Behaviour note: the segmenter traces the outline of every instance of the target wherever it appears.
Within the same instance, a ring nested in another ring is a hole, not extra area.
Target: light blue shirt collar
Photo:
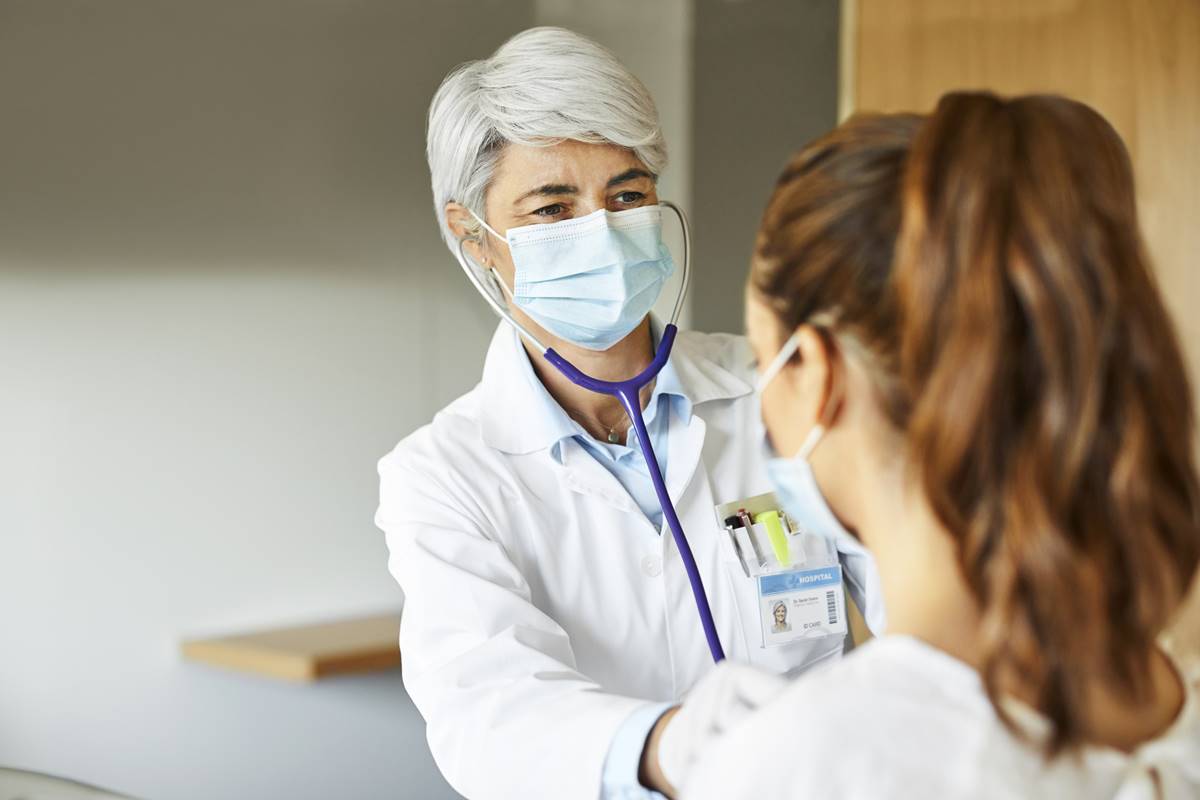
[[[526,454],[546,449],[581,431],[549,394],[538,378],[518,334],[506,323],[500,322],[489,347],[479,391],[481,434],[485,444],[508,454]],[[659,374],[654,391],[656,398],[668,394],[679,420],[689,424],[694,407],[706,402],[744,396],[753,390],[742,374],[750,374],[752,357],[746,352],[743,366],[737,337],[689,339],[688,334],[681,331],[667,364]],[[659,340],[663,327],[652,314],[651,323],[655,341]],[[647,407],[647,416],[658,413],[658,402]],[[541,413],[529,413],[535,408]]]
[[[523,358],[519,368],[526,386],[534,397],[539,417],[543,420],[552,457],[559,463],[563,463],[562,447],[565,440],[580,437],[594,450],[605,454],[614,461],[633,451],[634,441],[628,437],[625,445],[596,440],[577,422],[569,416],[553,398],[537,376],[528,359]],[[668,396],[672,414],[686,425],[691,420],[692,403],[683,387],[673,363],[670,358],[658,375],[643,414],[646,427],[653,432],[658,413],[666,413],[666,408],[659,400]],[[651,336],[655,348],[661,340],[662,327],[658,320],[651,316]]]

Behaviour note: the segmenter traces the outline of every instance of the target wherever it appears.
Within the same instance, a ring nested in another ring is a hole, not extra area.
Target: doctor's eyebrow
[[[574,195],[579,193],[578,187],[568,184],[557,184],[553,183],[540,186],[527,192],[516,199],[513,204],[518,204],[527,199],[537,196],[544,197]],[[606,184],[606,188],[611,188],[637,179],[644,178],[654,181],[657,177],[643,168],[631,168],[611,178]]]
[[[649,179],[653,182],[656,178],[653,174],[644,169],[638,168],[631,168],[610,179],[607,183],[606,188],[610,188],[636,179],[643,178]]]
[[[572,185],[564,184],[545,184],[521,195],[513,204],[519,203],[531,197],[538,196],[558,196],[579,194],[578,188]]]

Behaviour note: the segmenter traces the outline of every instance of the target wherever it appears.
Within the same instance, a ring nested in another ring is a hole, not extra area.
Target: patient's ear
[[[446,204],[444,209],[447,225],[454,236],[461,241],[465,241],[465,250],[475,261],[486,267],[490,265],[486,244],[483,241],[483,228],[465,206],[453,201]]]
[[[796,329],[798,362],[780,372],[793,384],[794,396],[798,398],[796,412],[804,428],[808,430],[818,424],[828,427],[835,422],[840,404],[842,387],[840,383],[838,355],[829,338],[819,329],[809,324],[805,324]]]

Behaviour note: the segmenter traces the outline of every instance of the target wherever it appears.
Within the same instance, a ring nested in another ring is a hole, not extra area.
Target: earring
[[[483,241],[477,234],[464,237],[461,241],[465,244],[467,242],[473,242],[478,246],[481,255],[480,260],[480,264],[486,269],[490,269],[492,266],[490,259],[483,255]]]

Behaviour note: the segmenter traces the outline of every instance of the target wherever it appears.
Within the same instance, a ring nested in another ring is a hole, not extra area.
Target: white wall
[[[399,592],[385,571],[385,547],[371,523],[375,494],[374,458],[432,405],[437,388],[421,388],[404,369],[420,369],[395,344],[418,334],[419,317],[401,275],[297,275],[249,270],[215,279],[200,269],[120,276],[103,270],[58,282],[50,275],[5,275],[0,300],[0,359],[11,371],[0,407],[6,455],[0,463],[0,483],[7,488],[0,518],[5,540],[0,576],[5,598],[0,617],[0,763],[64,774],[152,798],[395,797],[401,786],[420,787],[411,797],[450,796],[431,766],[420,722],[395,673],[299,688],[178,662],[180,636],[399,606]],[[472,324],[458,334],[464,350],[478,352],[484,326]]]
[[[428,756],[422,724],[394,672],[297,687],[180,662],[176,647],[183,636],[399,607],[401,594],[386,571],[384,540],[371,521],[376,501],[375,459],[475,379],[492,322],[453,268],[433,225],[423,153],[424,111],[441,75],[460,60],[485,54],[532,20],[527,3],[405,3],[254,0],[248,3],[0,2],[0,176],[0,361],[5,371],[0,410],[0,763],[65,775],[147,798],[452,797]]]
[[[444,251],[432,219],[423,149],[424,112],[434,88],[452,64],[489,53],[508,35],[536,22],[571,23],[611,44],[658,91],[676,163],[666,185],[687,202],[686,28],[668,24],[691,4],[676,0],[657,8],[654,26],[670,30],[665,50],[626,4],[612,10],[640,33],[630,36],[588,3],[511,1],[259,0],[160,5],[120,0],[0,0],[0,366],[0,764],[55,773],[154,799],[450,797],[426,750],[423,726],[394,672],[298,687],[180,662],[176,646],[186,636],[398,607],[401,595],[386,571],[384,541],[373,525],[377,457],[476,380],[493,320]]]

